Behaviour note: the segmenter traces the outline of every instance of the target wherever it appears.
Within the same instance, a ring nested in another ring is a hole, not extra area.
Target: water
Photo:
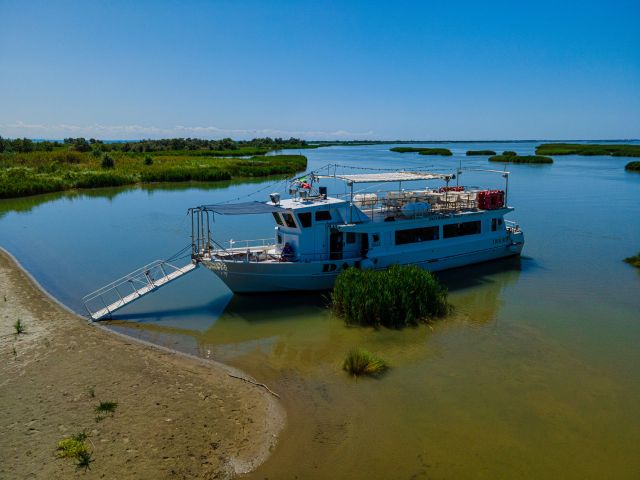
[[[640,394],[640,273],[620,260],[640,250],[640,175],[624,172],[625,158],[556,156],[554,165],[510,165],[509,201],[517,210],[509,216],[523,225],[526,241],[523,257],[442,273],[456,313],[432,326],[396,331],[347,328],[329,313],[323,295],[232,296],[218,279],[203,268],[118,312],[112,328],[161,344],[226,362],[246,370],[282,395],[290,421],[274,454],[251,478],[613,478],[637,478],[639,471],[640,416],[636,415]],[[80,312],[80,296],[151,260],[169,256],[189,242],[190,225],[186,207],[237,198],[263,188],[259,200],[271,192],[270,181],[222,185],[216,188],[162,186],[149,189],[108,189],[77,194],[60,194],[0,202],[0,240],[53,295]],[[465,167],[502,169],[481,157],[464,157],[467,149],[515,150],[522,154],[533,153],[535,143],[465,144],[439,144],[452,150],[455,157],[429,157],[388,152],[389,146],[335,147],[304,151],[311,169],[330,163],[382,167],[424,167],[454,170],[461,158]],[[354,346],[369,348],[390,362],[393,368],[381,380],[351,380],[340,369],[345,353]],[[217,217],[213,233],[222,240],[272,236],[272,219],[255,216],[247,218]],[[466,171],[460,180],[462,184],[502,187],[501,177]],[[343,193],[332,184],[329,193]]]

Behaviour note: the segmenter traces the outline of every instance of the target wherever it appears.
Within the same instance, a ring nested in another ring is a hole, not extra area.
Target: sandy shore
[[[0,250],[0,401],[3,409],[0,418],[0,478],[111,478],[126,479],[230,478],[253,469],[268,457],[284,424],[284,412],[278,400],[262,388],[228,375],[241,373],[222,365],[190,358],[114,335],[65,310],[40,290],[9,256]],[[56,444],[63,437],[85,431],[94,460],[89,471],[77,470],[73,460],[56,458]],[[97,422],[95,409],[101,400],[119,403],[115,413]],[[14,335],[14,323],[18,318],[25,324],[27,333]]]

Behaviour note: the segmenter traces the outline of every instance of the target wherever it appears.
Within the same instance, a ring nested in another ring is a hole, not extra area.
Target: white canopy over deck
[[[376,173],[350,174],[320,175],[315,173],[314,178],[333,178],[342,180],[349,183],[371,183],[394,182],[414,181],[425,180],[441,180],[448,181],[455,177],[451,174],[441,174],[426,172],[396,171],[388,171],[390,172]]]

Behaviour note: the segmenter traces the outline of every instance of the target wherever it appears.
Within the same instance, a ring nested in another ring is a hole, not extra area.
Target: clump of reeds
[[[372,353],[363,349],[355,348],[349,351],[343,363],[343,369],[355,377],[366,375],[374,376],[379,375],[389,368],[386,362]]]
[[[331,296],[333,309],[339,315],[344,317],[346,323],[350,325],[365,325],[377,327],[382,326],[396,328],[427,322],[432,318],[444,316],[451,310],[447,298],[448,292],[431,273],[416,266],[402,266],[396,265],[384,270],[362,270],[354,268],[345,269],[338,277]]]

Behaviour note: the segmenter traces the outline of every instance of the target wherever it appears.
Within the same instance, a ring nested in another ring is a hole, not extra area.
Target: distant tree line
[[[92,138],[88,140],[82,137],[76,138],[65,138],[62,143],[57,141],[34,141],[27,138],[7,139],[0,137],[0,153],[9,152],[28,153],[34,151],[51,151],[55,148],[65,147],[80,152],[86,152],[97,150],[105,152],[110,151],[135,152],[152,152],[178,150],[202,150],[225,151],[237,150],[243,147],[252,147],[273,150],[288,148],[307,147],[307,142],[302,139],[292,137],[288,139],[267,137],[248,140],[234,140],[230,138],[225,138],[217,140],[209,140],[193,138],[177,138],[153,140],[149,139],[139,141],[106,143]]]

